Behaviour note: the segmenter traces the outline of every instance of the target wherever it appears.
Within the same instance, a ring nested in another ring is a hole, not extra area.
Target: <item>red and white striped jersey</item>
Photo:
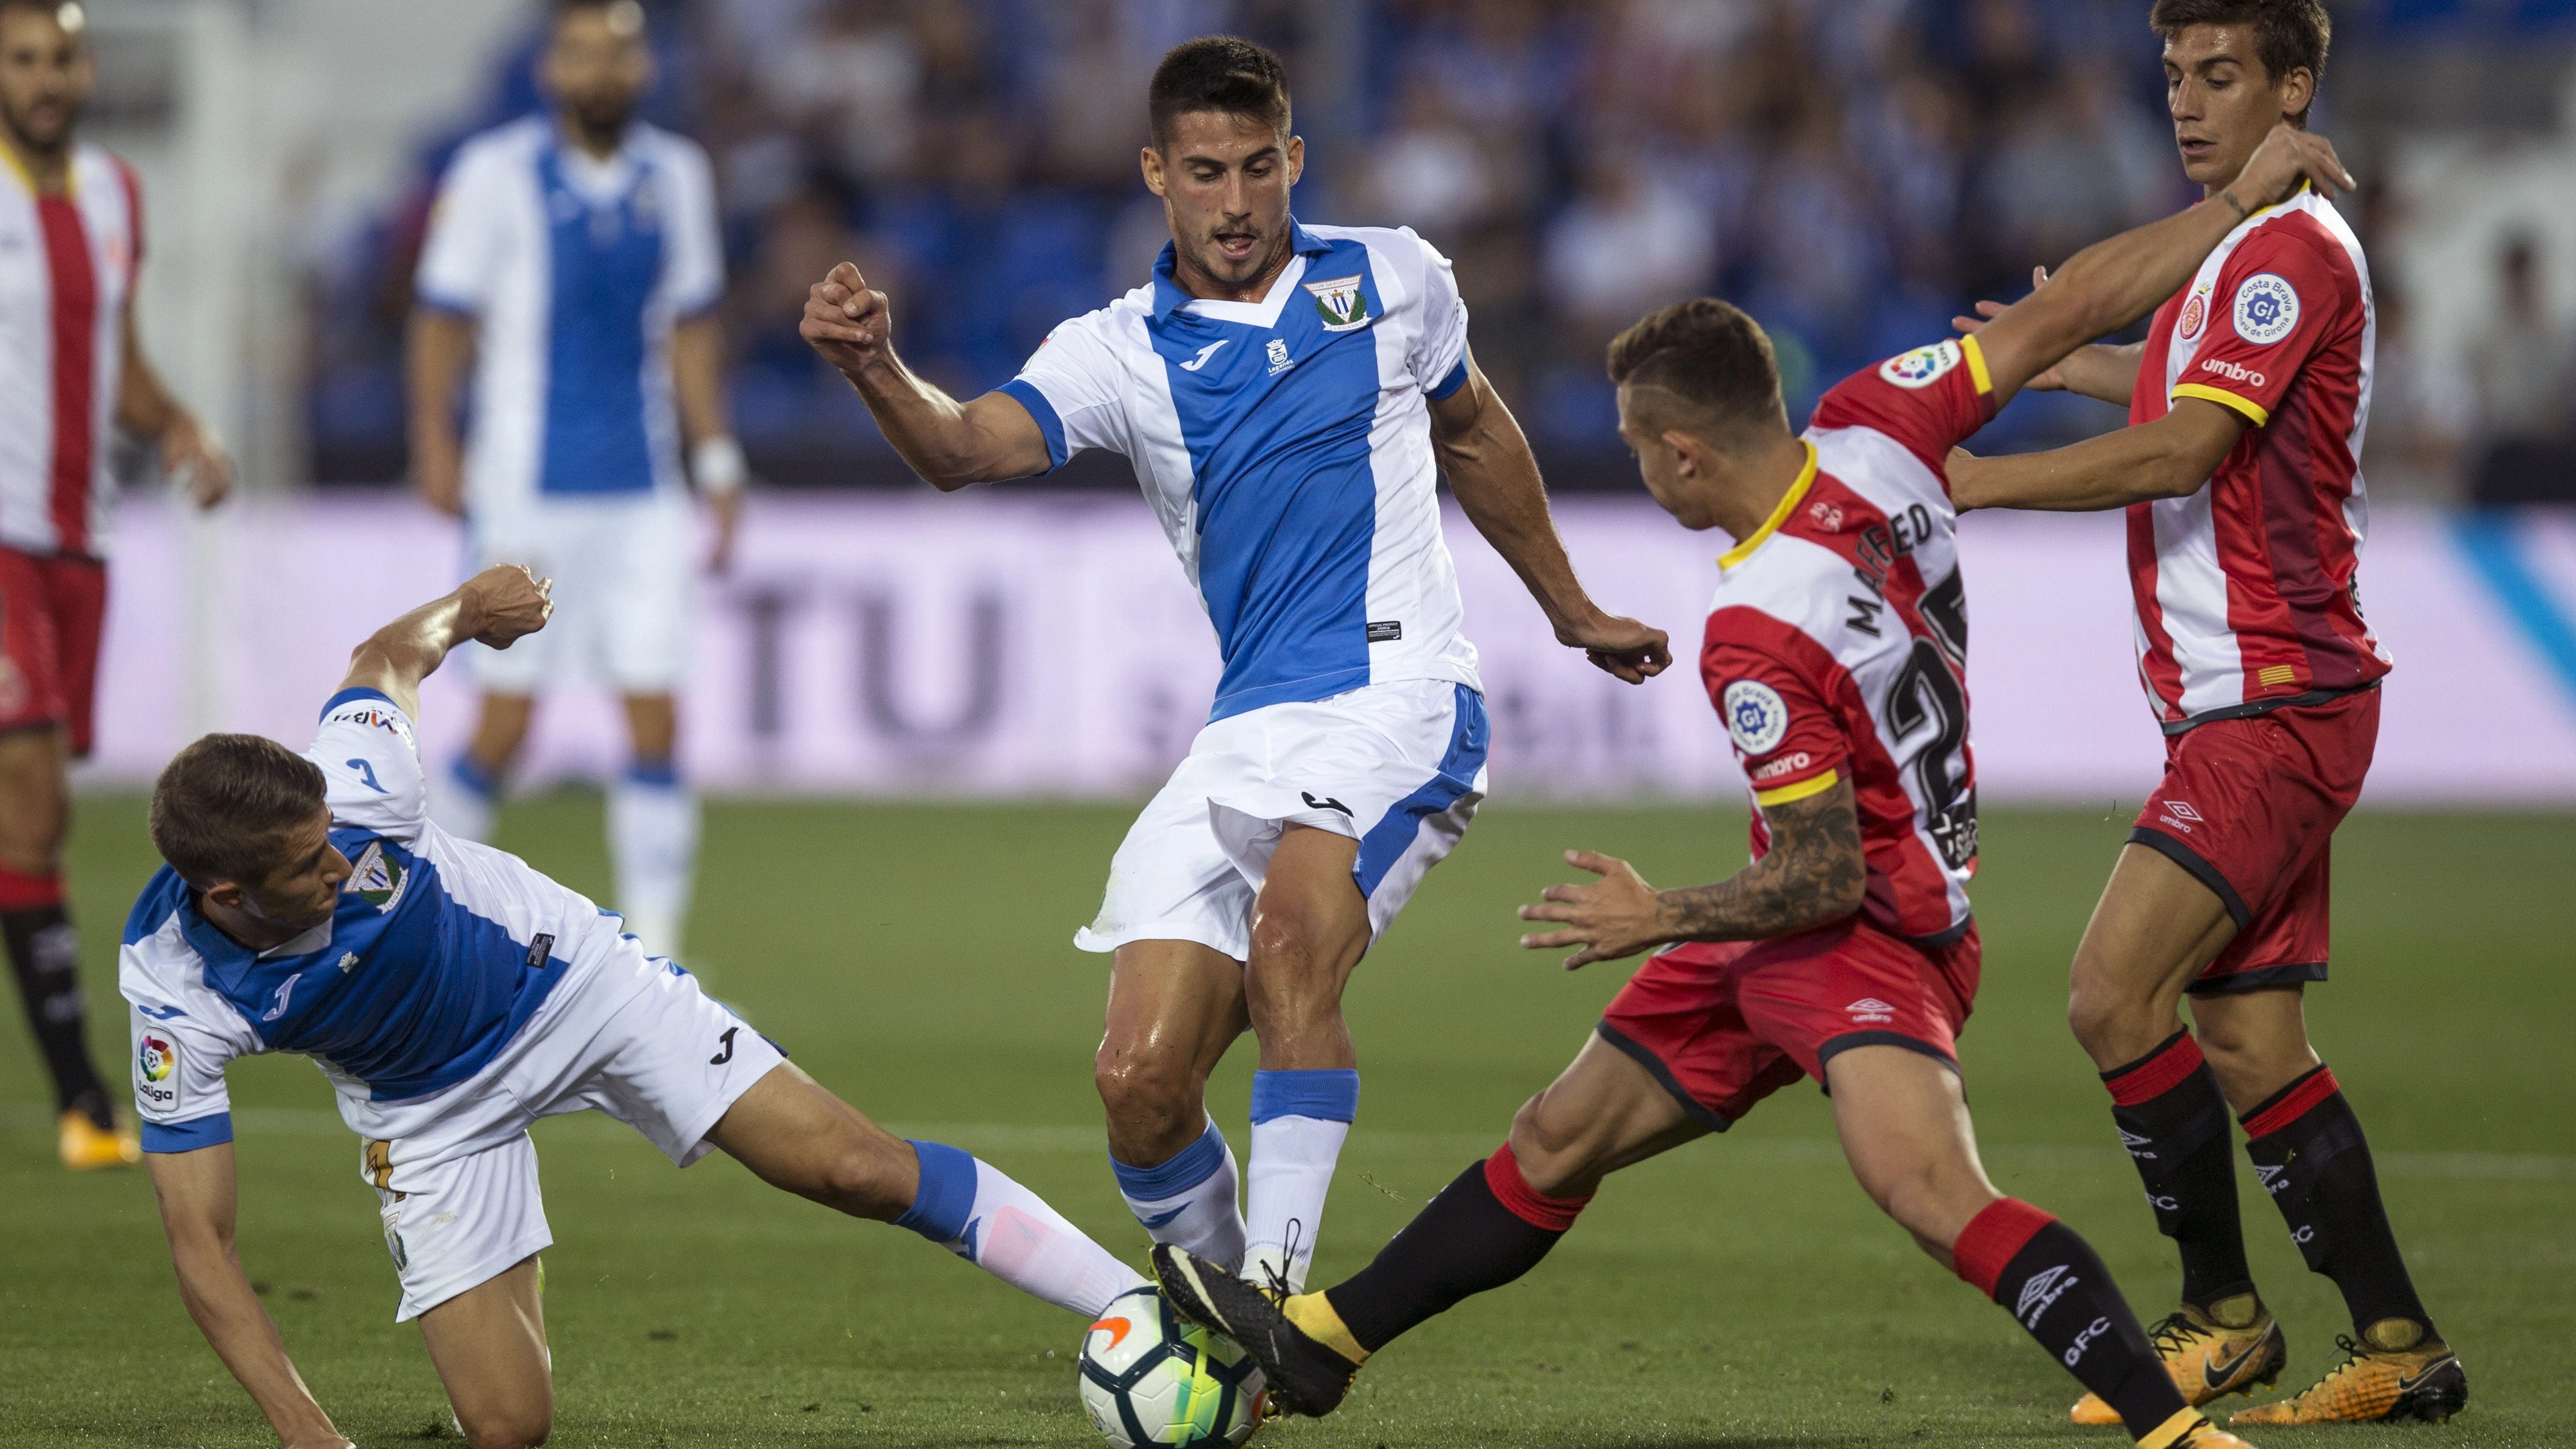
[[[2209,719],[2253,713],[2304,697],[2361,687],[2389,672],[2390,660],[2362,619],[2355,576],[2367,521],[2366,489],[2358,465],[2369,401],[2375,326],[2366,262],[2355,234],[2329,203],[2305,189],[2286,202],[2248,217],[2209,257],[2186,288],[2159,308],[2147,337],[2131,407],[2132,425],[2163,418],[2177,398],[2198,398],[2239,412],[2253,424],[2198,493],[2129,507],[2128,540],[2140,677],[2168,734]]]
[[[1982,353],[1972,336],[1917,350],[1847,379],[1825,394],[1806,434],[1808,466],[1763,526],[1725,555],[1700,658],[1703,683],[1727,726],[1759,806],[1777,806],[1852,781],[1868,870],[1863,919],[1891,933],[1931,945],[1955,939],[1969,924],[1966,884],[1975,869],[1977,834],[1965,667],[1968,624],[1945,467],[1949,450],[1989,421],[1995,410]],[[1756,859],[1769,849],[1766,824],[1757,809],[1751,826]]]
[[[141,261],[143,230],[138,184],[126,164],[97,146],[74,147],[67,195],[42,196],[8,147],[0,144],[0,545],[32,553],[103,556],[114,497],[108,442],[121,382],[123,313]]]

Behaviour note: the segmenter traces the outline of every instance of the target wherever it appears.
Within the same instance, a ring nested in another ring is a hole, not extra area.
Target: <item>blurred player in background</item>
[[[158,441],[162,470],[208,507],[231,489],[231,464],[217,439],[171,396],[139,350],[134,299],[145,234],[137,178],[123,161],[74,137],[77,119],[95,78],[79,4],[0,0],[0,933],[58,1097],[61,1160],[77,1169],[137,1161],[134,1134],[118,1128],[86,1047],[77,937],[66,913],[61,859],[71,817],[66,763],[89,754],[107,583],[105,559],[117,487],[109,465],[113,428]]]
[[[543,69],[557,109],[472,138],[458,153],[441,187],[419,268],[409,362],[415,481],[432,505],[466,519],[473,563],[524,562],[558,579],[560,616],[545,636],[507,654],[476,649],[468,662],[485,695],[477,733],[432,797],[442,824],[465,839],[487,839],[541,686],[578,679],[604,682],[622,693],[632,757],[608,792],[607,827],[619,909],[648,950],[679,953],[698,849],[698,802],[678,770],[676,691],[686,673],[693,590],[693,520],[681,458],[714,511],[713,571],[728,565],[746,466],[725,417],[720,375],[722,259],[710,166],[698,145],[633,119],[654,72],[636,0],[560,0]],[[454,423],[457,385],[472,359],[471,439],[461,448]]]
[[[360,1174],[375,1190],[400,1288],[397,1321],[416,1320],[471,1449],[526,1449],[547,1439],[554,1404],[536,1255],[551,1244],[529,1127],[539,1117],[596,1109],[637,1129],[681,1167],[720,1147],[768,1183],[851,1215],[907,1227],[1020,1289],[1091,1319],[1142,1279],[1009,1177],[954,1146],[897,1139],[825,1089],[676,966],[647,954],[589,901],[501,851],[454,838],[428,820],[414,726],[420,680],[469,639],[505,649],[546,626],[547,588],[521,567],[501,566],[392,622],[360,644],[305,756],[258,735],[210,734],[180,752],[155,785],[149,827],[164,861],[130,916],[119,981],[133,1007],[134,1089],[151,1173],[187,1311],[290,1449],[347,1444],[301,1380],[234,1251],[236,1176],[225,1068],[232,1059],[273,1051],[311,1056],[331,1079],[344,1121],[364,1139]]]
[[[2275,1381],[2288,1359],[2281,1329],[2255,1289],[2243,1244],[2227,1120],[2232,1107],[2248,1135],[2248,1153],[2310,1267],[2335,1281],[2352,1315],[2344,1362],[2296,1398],[2237,1413],[2240,1424],[2445,1419],[2466,1401],[2465,1372],[2429,1319],[2397,1246],[2358,1119],[2306,1036],[2302,988],[2327,977],[2330,837],[2357,797],[2374,749],[2387,656],[2362,618],[2355,574],[2369,512],[2358,461],[2369,404],[2375,322],[2362,247],[2334,208],[2312,191],[2248,217],[2156,314],[2144,343],[2084,348],[2037,382],[2129,406],[2132,427],[2057,452],[1961,462],[1953,476],[1960,508],[2126,509],[2139,672],[2167,741],[2168,770],[2141,812],[2073,960],[2070,1021],[2103,1078],[2160,1230],[2176,1241],[2184,1273],[2180,1305],[2155,1331],[2176,1380],[2197,1404]],[[2220,197],[2274,125],[2303,125],[2325,64],[2331,24],[2319,0],[2159,0],[2151,24],[2163,39],[2171,115],[2186,175]],[[2107,1422],[2108,1408],[2089,1397],[2073,1410],[2077,1422]],[[2197,1038],[2177,1014],[2188,994]]]
[[[1102,911],[1076,944],[1113,955],[1107,1026],[1095,1067],[1121,1192],[1149,1233],[1230,1265],[1245,1257],[1282,1293],[1303,1282],[1337,1156],[1356,1110],[1360,1079],[1340,997],[1363,953],[1462,834],[1485,790],[1486,714],[1434,489],[1441,470],[1472,523],[1517,571],[1564,643],[1633,684],[1669,662],[1664,634],[1596,607],[1565,556],[1524,434],[1468,355],[1466,314],[1447,260],[1408,230],[1307,227],[1289,209],[1304,155],[1279,58],[1241,39],[1211,36],[1172,49],[1152,79],[1143,176],[1164,204],[1172,237],[1148,286],[1057,328],[1015,381],[964,404],[917,377],[893,354],[888,301],[846,263],[812,291],[803,333],[852,383],[905,461],[942,490],[1042,473],[1091,448],[1128,456],[1216,628],[1225,667],[1207,727],[1115,855]],[[1248,1223],[1238,1216],[1235,1160],[1203,1104],[1206,1077],[1247,1024],[1257,1038]]]
[[[1575,948],[1568,969],[1677,942],[1635,973],[1570,1067],[1521,1110],[1502,1149],[1460,1175],[1358,1276],[1284,1304],[1180,1249],[1157,1247],[1156,1272],[1179,1310],[1238,1339],[1263,1365],[1274,1402],[1291,1413],[1324,1414],[1341,1402],[1362,1362],[1410,1327],[1532,1269],[1571,1227],[1606,1175],[1736,1122],[1766,1096],[1808,1075],[1829,1089],[1838,1137],[1861,1185],[1930,1254],[2006,1309],[2149,1449],[2213,1449],[2242,1444],[2185,1403],[2102,1261],[2078,1234],[2045,1212],[1996,1191],[1980,1165],[1954,1048],[1980,981],[1981,951],[1966,893],[1978,850],[1966,676],[1967,606],[1943,464],[2030,377],[2083,341],[2136,321],[2190,273],[2250,207],[2287,194],[2304,174],[2340,185],[2344,173],[2325,142],[2283,126],[2230,195],[2096,245],[2069,262],[2060,281],[1972,337],[1904,353],[1827,391],[1803,437],[1790,432],[1770,342],[1745,314],[1714,299],[1682,304],[1639,322],[1610,347],[1622,427],[1651,495],[1686,527],[1728,532],[1700,670],[1754,791],[1753,864],[1717,884],[1657,893],[1623,860],[1570,851],[1569,863],[1603,877],[1597,885],[1550,887],[1521,917],[1560,926],[1522,939],[1531,949]]]

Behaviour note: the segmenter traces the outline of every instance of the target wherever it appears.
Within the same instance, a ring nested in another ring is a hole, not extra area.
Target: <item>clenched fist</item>
[[[493,565],[471,577],[457,592],[463,607],[459,630],[490,647],[501,649],[544,627],[552,612],[551,580],[540,580],[524,565]]]
[[[855,373],[882,360],[889,353],[890,313],[887,296],[871,289],[855,265],[844,261],[811,289],[800,328],[801,336],[825,359],[845,374]]]

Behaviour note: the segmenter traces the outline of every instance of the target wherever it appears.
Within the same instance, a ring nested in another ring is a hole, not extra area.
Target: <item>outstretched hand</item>
[[[1522,935],[1521,944],[1526,949],[1581,948],[1564,960],[1565,970],[1576,970],[1593,962],[1625,958],[1673,938],[1671,925],[1663,919],[1660,897],[1627,862],[1590,851],[1567,851],[1567,864],[1602,877],[1596,885],[1557,884],[1542,891],[1542,903],[1521,905],[1517,913],[1521,920],[1560,923],[1565,929]]]
[[[1954,328],[1963,335],[1976,333],[1987,323],[2002,315],[2011,304],[1989,300],[1979,300],[1974,305],[1976,316],[1957,315],[1952,320]],[[2067,390],[2067,385],[2058,366],[2053,366],[2033,377],[2022,385],[2023,390]],[[2033,293],[2049,282],[2050,274],[2046,266],[2035,266],[2033,270]]]
[[[847,375],[879,362],[889,348],[890,308],[886,294],[871,289],[854,263],[844,262],[836,265],[823,281],[811,287],[799,333],[827,361]]]
[[[550,579],[539,580],[525,565],[507,564],[487,568],[466,581],[457,591],[462,608],[460,631],[491,648],[502,649],[545,626],[553,609]]]
[[[1585,623],[1564,625],[1558,632],[1560,643],[1584,649],[1590,663],[1626,683],[1638,684],[1661,673],[1671,662],[1668,634],[1631,618],[1602,614]]]

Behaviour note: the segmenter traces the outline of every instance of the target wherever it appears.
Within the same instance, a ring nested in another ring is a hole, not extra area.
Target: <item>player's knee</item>
[[[518,1406],[487,1408],[471,1416],[460,1413],[458,1419],[469,1449],[534,1449],[546,1443],[551,1434],[551,1404],[531,1404]]]
[[[1567,1114],[1550,1112],[1547,1093],[1543,1092],[1526,1102],[1515,1116],[1508,1140],[1525,1181],[1534,1191],[1547,1196],[1581,1196],[1597,1178],[1595,1144],[1584,1123]]]
[[[1107,1111],[1122,1118],[1167,1116],[1190,1111],[1198,1105],[1199,1086],[1191,1065],[1175,1052],[1105,1042],[1095,1060],[1095,1086]]]
[[[2079,1044],[2097,1055],[2109,1048],[2133,1025],[2132,1018],[2145,1015],[2145,1006],[2101,979],[2079,969],[2073,979],[2067,1011],[2069,1025]]]

